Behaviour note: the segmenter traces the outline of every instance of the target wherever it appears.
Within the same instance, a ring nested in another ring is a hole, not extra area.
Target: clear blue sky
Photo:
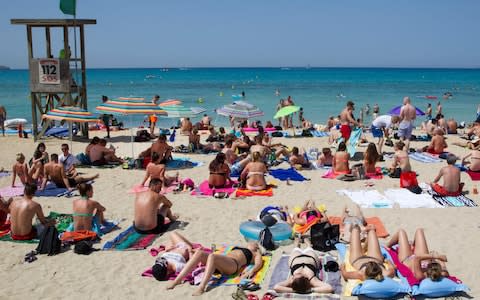
[[[97,25],[91,25],[86,28],[87,67],[207,67],[288,66],[351,67],[480,67],[480,1],[476,0],[390,0],[338,0],[334,1],[314,0],[215,0],[77,0],[77,18],[88,18],[97,19]],[[10,18],[66,18],[58,8],[60,0],[16,0],[2,2],[0,12],[0,35],[2,42],[0,49],[0,64],[16,68],[27,68],[26,34],[24,26],[10,25]],[[37,34],[38,40],[43,39],[44,34]]]

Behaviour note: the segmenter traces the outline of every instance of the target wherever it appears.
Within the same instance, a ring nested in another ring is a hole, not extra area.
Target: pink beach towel
[[[334,172],[333,169],[328,169],[322,176],[322,178],[335,179],[339,176],[342,175],[348,174],[351,172]]]
[[[20,196],[24,194],[24,186],[22,185],[18,186],[12,187],[11,186],[5,187],[0,189],[0,196],[4,197],[4,198]]]
[[[382,172],[381,167],[376,167],[376,172],[374,173],[366,173],[366,176],[370,179],[374,179],[378,180],[383,179],[383,175]]]
[[[195,195],[199,196],[203,195],[204,196],[213,196],[215,190],[215,193],[220,192],[224,192],[230,195],[236,190],[232,187],[233,183],[229,183],[226,188],[215,188],[214,190],[210,188],[208,184],[208,180],[204,180],[198,187],[198,190],[196,190],[192,191],[191,195]]]

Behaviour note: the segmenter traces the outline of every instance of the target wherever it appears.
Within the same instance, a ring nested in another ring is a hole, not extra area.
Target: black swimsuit
[[[239,247],[235,247],[230,251],[239,250],[244,254],[246,261],[246,265],[252,263],[254,257],[252,251],[247,248]],[[237,261],[236,259],[232,258],[235,262],[237,266],[236,272],[237,274],[241,267]]]
[[[306,267],[311,270],[314,274],[314,276],[319,273],[319,268],[317,267],[315,258],[309,255],[305,254],[302,254],[294,257],[290,266],[291,275],[293,275],[296,270],[300,268]],[[311,264],[303,263],[293,264],[294,260],[301,257],[307,257],[312,259],[315,263],[316,264]]]

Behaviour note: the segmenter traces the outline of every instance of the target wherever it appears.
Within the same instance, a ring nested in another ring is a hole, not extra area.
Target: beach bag
[[[40,240],[36,250],[40,254],[46,254],[49,256],[55,255],[60,253],[61,249],[61,241],[58,236],[59,234],[55,226],[47,226],[42,232],[40,236]]]
[[[259,236],[259,244],[267,250],[273,250],[275,249],[275,245],[273,241],[273,236],[271,232],[268,227],[265,227],[264,229],[260,231]]]
[[[310,130],[309,130],[303,129],[305,130],[302,130],[301,136],[304,137],[313,137],[313,135]]]
[[[283,133],[280,131],[275,131],[277,132],[272,132],[271,135],[273,137],[283,137]]]
[[[403,188],[414,187],[418,186],[417,176],[415,172],[402,172],[400,175],[400,187]]]
[[[339,242],[340,230],[339,225],[332,225],[328,222],[321,222],[323,223],[318,223],[312,226],[310,230],[312,248],[319,251],[325,252],[330,251],[336,249],[335,244]]]

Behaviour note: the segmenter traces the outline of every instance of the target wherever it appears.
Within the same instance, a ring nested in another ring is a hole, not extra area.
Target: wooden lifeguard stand
[[[30,88],[33,130],[33,134],[35,141],[43,136],[48,127],[50,122],[44,122],[40,119],[43,114],[56,107],[64,105],[80,107],[87,110],[87,96],[86,75],[85,52],[84,25],[96,24],[96,20],[92,19],[11,19],[11,24],[16,25],[26,25],[27,32],[28,52],[30,76]],[[46,57],[34,57],[32,31],[33,28],[44,28],[45,34]],[[52,53],[51,42],[51,28],[63,28],[63,49],[60,57],[54,57]],[[79,37],[80,57],[72,57],[69,40],[69,28],[79,28]],[[88,124],[79,125],[83,137],[88,138]],[[81,81],[77,83],[72,75],[72,71],[78,72],[80,70],[81,74]],[[42,127],[39,132],[39,121]],[[72,70],[71,61],[74,65]]]

